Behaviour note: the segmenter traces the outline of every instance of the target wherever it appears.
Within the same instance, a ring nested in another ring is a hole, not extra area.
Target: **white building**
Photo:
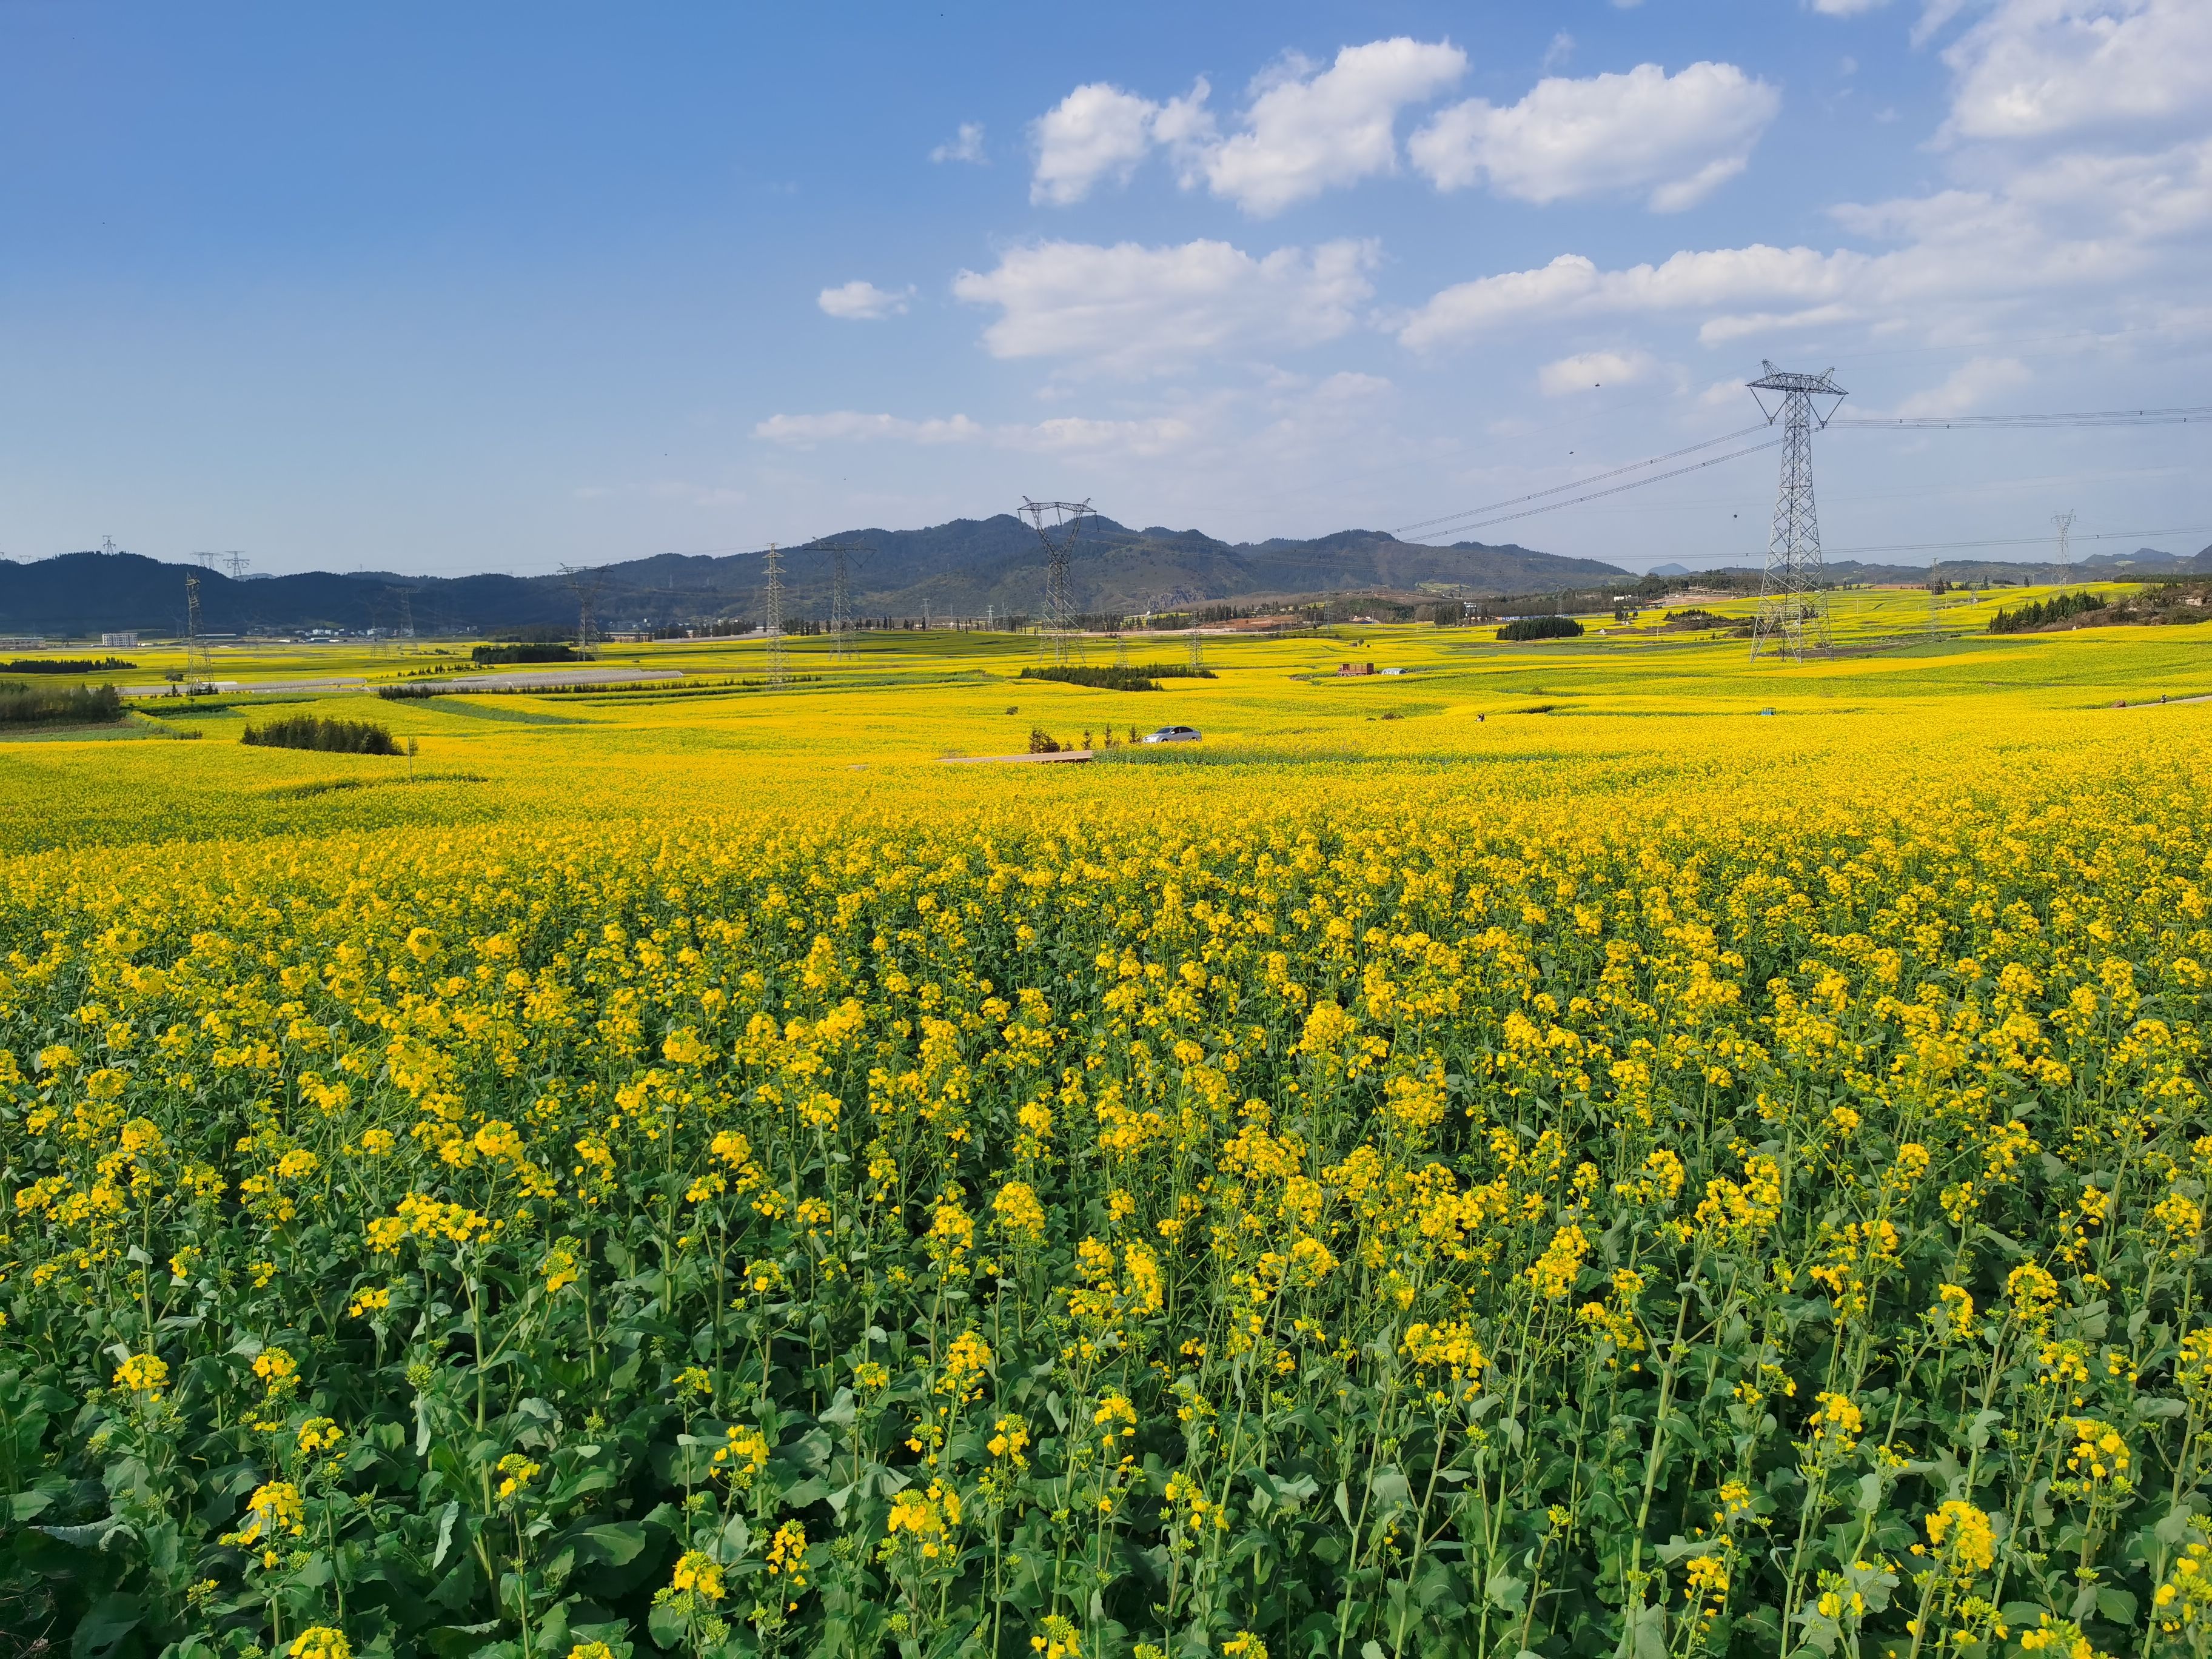
[[[104,647],[137,647],[139,642],[137,635],[134,630],[103,632],[100,642]]]

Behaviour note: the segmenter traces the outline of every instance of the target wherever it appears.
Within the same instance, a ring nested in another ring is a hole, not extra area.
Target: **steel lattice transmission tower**
[[[212,659],[203,629],[199,597],[200,577],[196,574],[188,573],[185,577],[187,613],[186,660],[185,671],[187,680],[196,684],[204,683],[211,678]]]
[[[854,654],[854,623],[851,584],[851,567],[854,555],[865,555],[868,550],[863,546],[847,543],[818,541],[810,544],[807,550],[830,555],[832,566],[831,594],[828,623],[831,641],[831,660],[842,663],[851,660]]]
[[[766,618],[765,623],[767,674],[770,687],[781,688],[786,679],[786,661],[783,628],[783,605],[782,568],[778,546],[771,542],[764,556],[763,571],[766,585]]]
[[[1068,661],[1073,644],[1075,615],[1069,584],[1070,561],[1085,520],[1097,517],[1090,502],[1036,501],[1025,497],[1020,512],[1040,538],[1048,560],[1043,624],[1054,665],[1063,665]]]
[[[1808,652],[1826,652],[1829,646],[1828,608],[1812,476],[1811,431],[1827,424],[1846,392],[1832,382],[1832,368],[1817,375],[1778,370],[1771,362],[1763,362],[1764,376],[1747,384],[1770,424],[1781,421],[1784,433],[1778,494],[1751,653],[1753,659],[1770,644],[1785,656],[1802,662]],[[1823,413],[1814,406],[1820,398],[1833,398]],[[1772,408],[1761,392],[1778,394]]]
[[[2070,508],[2053,515],[2051,521],[2057,532],[2057,550],[2061,583],[2069,580],[2071,576],[2070,532],[2078,514]]]
[[[604,568],[594,574],[580,566],[562,563],[559,568],[579,605],[579,618],[577,651],[580,657],[590,658],[595,655],[596,635],[594,611],[597,599],[605,579]]]

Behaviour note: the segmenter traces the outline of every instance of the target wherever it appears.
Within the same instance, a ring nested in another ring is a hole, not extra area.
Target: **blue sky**
[[[2212,331],[2212,8],[2200,0],[1814,0],[1814,3],[1050,7],[129,6],[0,3],[0,550],[20,560],[115,540],[156,556],[238,549],[259,569],[531,570],[1002,512],[1028,495],[1090,497],[1111,517],[1241,538],[1398,526],[1541,489],[1749,425],[1759,360],[1838,373],[1853,413],[1978,414],[2202,404]],[[1832,433],[1816,447],[1823,529],[1831,550],[2043,534],[2055,510],[2078,510],[2077,538],[2165,529],[2171,549],[2212,542],[2205,426],[2062,433]],[[1624,496],[1481,531],[1482,537],[1630,565],[1759,557],[1775,459],[1761,453]]]

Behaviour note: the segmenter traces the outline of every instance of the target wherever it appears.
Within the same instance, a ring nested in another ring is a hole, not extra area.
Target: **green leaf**
[[[649,1536],[642,1522],[632,1521],[592,1526],[570,1534],[579,1562],[621,1566],[628,1565],[645,1548]]]
[[[1395,1465],[1385,1465],[1373,1476],[1369,1484],[1369,1492],[1376,1504],[1389,1507],[1404,1506],[1411,1502],[1411,1486],[1407,1476]]]
[[[782,1494],[782,1502],[791,1509],[801,1509],[823,1500],[829,1494],[830,1489],[826,1482],[817,1476],[810,1476],[788,1488]]]
[[[71,1640],[71,1659],[105,1659],[143,1620],[143,1607],[137,1596],[112,1591],[95,1601],[80,1622]]]
[[[454,1523],[459,1510],[459,1503],[456,1500],[446,1504],[439,1512],[437,1540],[430,1565],[434,1570],[442,1565],[452,1542]]]
[[[648,1632],[656,1644],[664,1649],[674,1648],[685,1639],[688,1622],[684,1613],[670,1606],[664,1604],[653,1607],[648,1618]]]

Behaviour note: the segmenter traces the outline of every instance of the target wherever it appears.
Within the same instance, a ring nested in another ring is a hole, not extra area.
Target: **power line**
[[[1764,422],[1733,433],[1710,439],[1679,450],[1499,502],[1395,528],[1389,533],[1395,536],[1456,524],[1458,520],[1484,516],[1509,507],[1655,465],[1765,429]]]
[[[1676,451],[1480,508],[1397,527],[1390,532],[1394,537],[1412,533],[1465,533],[1590,501],[1668,479],[1776,446],[1781,439],[1749,447],[1685,466],[1632,479],[1627,483],[1511,513],[1502,510],[1664,463],[1766,428],[1760,425],[1712,438]],[[2168,408],[1978,416],[1832,419],[1824,428],[1911,429],[1917,428],[2052,429],[2062,428],[2212,423],[2212,405]]]
[[[1887,544],[1832,550],[1839,557],[1870,554],[1958,550],[1986,548],[2048,545],[2051,537],[2043,536],[1932,543]],[[2071,541],[2136,540],[2161,537],[2212,534],[2212,526],[2187,526],[2069,536]]]
[[[1479,530],[1569,507],[1681,476],[1732,459],[1780,446],[1784,440],[1776,438],[1725,454],[1565,500],[1480,520],[1474,523],[1450,526],[1450,530],[1461,532]]]
[[[2184,424],[2212,422],[2212,405],[2173,408],[1981,416],[1852,418],[1831,422],[1832,428],[1866,429],[1960,428],[2004,429],[2037,429],[2049,428]]]

